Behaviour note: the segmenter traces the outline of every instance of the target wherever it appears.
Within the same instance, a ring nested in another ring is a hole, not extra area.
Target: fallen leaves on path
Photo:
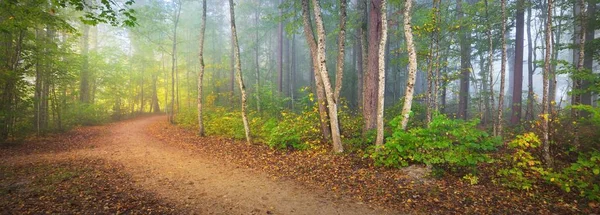
[[[411,177],[399,170],[380,167],[375,167],[371,161],[355,154],[334,155],[327,152],[311,151],[288,151],[274,150],[264,145],[249,145],[242,141],[235,141],[227,138],[209,137],[198,137],[194,131],[171,125],[163,121],[153,125],[147,130],[148,134],[162,141],[185,149],[217,161],[268,173],[274,179],[294,180],[310,189],[327,189],[339,196],[352,196],[355,201],[411,213],[442,214],[504,214],[508,213],[527,214],[564,214],[591,213],[598,209],[579,204],[575,199],[551,192],[539,193],[528,193],[507,189],[484,180],[489,177],[482,176],[482,182],[477,185],[472,185],[454,176],[446,176],[440,180],[432,179],[422,180]]]
[[[130,178],[122,173],[120,166],[102,161],[101,160],[79,160],[63,161],[56,163],[39,163],[14,166],[0,165],[0,213],[31,214],[120,214],[124,213],[131,214],[182,214],[172,206],[161,201],[152,194],[138,190]]]

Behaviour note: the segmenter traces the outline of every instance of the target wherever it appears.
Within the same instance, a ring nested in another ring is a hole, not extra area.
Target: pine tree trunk
[[[247,101],[245,87],[243,81],[242,75],[240,54],[238,42],[237,35],[235,20],[234,5],[233,0],[229,0],[231,23],[231,29],[234,47],[235,68],[236,72],[236,77],[240,90],[241,96],[241,100],[242,118],[244,126],[245,133],[247,144],[251,144],[250,130],[248,120],[247,113]]]
[[[199,47],[199,60],[200,66],[198,76],[198,87],[197,85],[198,91],[197,99],[198,119],[198,126],[199,124],[198,133],[199,136],[204,136],[205,134],[203,120],[203,78],[205,70],[204,57],[204,51],[203,53],[204,45],[204,39],[206,23],[206,9],[207,5],[206,0],[202,0],[202,22],[200,30]]]
[[[377,113],[377,127],[376,146],[382,146],[384,142],[384,118],[385,80],[385,74],[386,76],[385,67],[385,50],[387,39],[387,33],[388,29],[387,22],[387,0],[383,0],[380,13],[381,13],[382,27],[379,44],[378,58],[379,80],[378,94]],[[408,3],[406,8],[409,9],[411,8],[411,3]],[[412,0],[408,0],[405,2],[412,2]]]
[[[513,81],[514,81],[513,86],[512,105],[511,124],[514,125],[518,124],[521,120],[522,100],[523,69],[524,39],[524,14],[525,0],[518,0],[517,3],[516,26],[515,53]]]
[[[368,0],[370,1],[369,5],[370,9],[368,27],[368,52],[366,72],[364,76],[363,93],[363,110],[364,126],[363,130],[366,131],[376,128],[377,104],[378,99],[377,96],[379,83],[378,80],[378,57],[377,53],[379,49],[379,44],[381,32],[381,14],[380,16],[382,0]]]
[[[459,97],[458,114],[458,118],[464,119],[466,120],[468,116],[469,89],[470,80],[470,62],[471,49],[470,40],[470,31],[467,26],[461,26],[459,33],[460,55],[461,66],[460,73],[460,86]],[[462,0],[457,0],[457,19],[463,19],[464,13],[462,7]]]
[[[413,40],[411,17],[412,1],[409,0],[405,1],[404,18],[404,32],[406,40],[408,54],[409,60],[409,66],[407,83],[405,93],[405,97],[401,115],[402,116],[402,120],[400,125],[402,130],[406,130],[410,114],[412,104],[414,89],[415,82],[417,69],[417,63],[415,47]]]

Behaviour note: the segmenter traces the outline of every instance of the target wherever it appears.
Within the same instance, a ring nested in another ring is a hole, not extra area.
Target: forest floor
[[[423,168],[412,168],[402,171],[374,166],[370,160],[354,154],[335,155],[320,151],[275,151],[263,145],[250,145],[224,138],[198,137],[192,131],[167,124],[165,116],[150,116],[99,126],[77,128],[67,133],[29,139],[21,143],[0,148],[0,214],[42,213],[161,214],[392,214],[407,213],[430,214],[573,214],[598,212],[599,208],[595,203],[579,201],[573,196],[566,196],[557,190],[546,189],[541,193],[514,191],[495,185],[482,175],[479,184],[472,185],[462,179],[449,176],[439,180],[423,177]]]

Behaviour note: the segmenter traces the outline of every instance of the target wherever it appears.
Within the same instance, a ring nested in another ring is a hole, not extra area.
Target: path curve
[[[12,158],[22,162],[32,160],[41,160],[93,158],[100,159],[121,164],[126,172],[131,175],[137,186],[195,214],[345,214],[391,214],[391,212],[372,208],[366,205],[323,190],[309,190],[291,181],[273,179],[264,173],[239,167],[233,164],[224,163],[162,142],[145,134],[144,129],[160,120],[166,120],[165,116],[152,116],[110,124],[106,133],[93,138],[94,146],[69,152],[41,154]]]

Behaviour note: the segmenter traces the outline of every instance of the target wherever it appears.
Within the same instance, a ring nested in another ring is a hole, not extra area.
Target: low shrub
[[[520,135],[516,135],[518,136],[507,145],[512,152],[507,154],[503,159],[504,168],[499,169],[497,173],[503,185],[509,187],[524,190],[531,190],[539,180],[550,173],[542,167],[541,161],[532,155],[531,151],[539,147],[541,143],[537,135],[531,132]]]
[[[497,138],[492,138],[484,131],[475,128],[479,122],[476,120],[466,121],[455,119],[450,119],[444,115],[438,114],[433,117],[428,129],[418,127],[410,129],[407,131],[398,128],[398,124],[401,118],[401,116],[395,118],[391,123],[394,128],[392,136],[387,139],[387,143],[381,148],[374,150],[370,153],[370,157],[374,159],[376,164],[391,167],[402,167],[407,166],[412,163],[417,163],[429,165],[438,168],[454,169],[472,168],[481,162],[489,162],[493,160],[486,153],[495,150],[499,142]]]

